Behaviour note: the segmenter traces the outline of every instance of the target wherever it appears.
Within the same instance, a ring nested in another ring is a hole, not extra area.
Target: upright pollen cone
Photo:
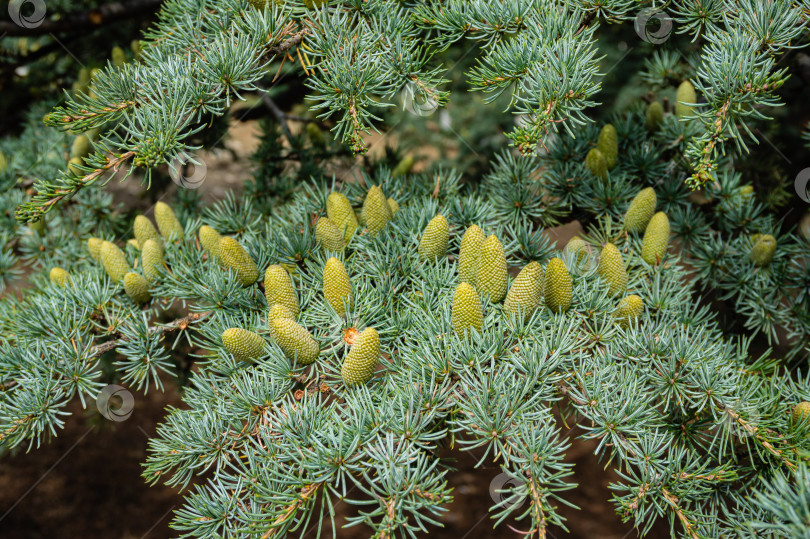
[[[607,167],[608,171],[612,169],[616,166],[618,157],[618,135],[615,127],[611,124],[607,124],[602,129],[599,134],[597,142],[597,147],[605,157]]]
[[[142,249],[145,241],[150,239],[157,241],[161,241],[161,237],[150,220],[146,217],[142,215],[137,215],[133,224],[133,232],[139,249]]]
[[[105,270],[112,280],[119,283],[131,269],[122,250],[114,244],[108,241],[104,241],[101,246],[100,253],[100,259]]]
[[[163,264],[163,245],[160,240],[148,239],[144,242],[141,251],[141,262],[143,274],[148,281],[152,283],[156,281],[159,275],[159,269]]]
[[[545,275],[544,292],[545,301],[550,310],[557,313],[564,312],[570,308],[572,299],[572,280],[566,266],[561,259],[555,257],[548,264]]]
[[[370,234],[375,235],[386,226],[392,217],[390,209],[385,195],[380,187],[375,185],[371,187],[367,194],[364,202],[362,211],[364,223]]]
[[[690,81],[686,80],[681,83],[677,90],[676,97],[675,112],[679,118],[687,116],[691,114],[694,108],[693,103],[696,103],[697,99],[696,90]]]
[[[423,234],[418,247],[418,252],[421,257],[433,261],[445,256],[449,240],[449,224],[447,220],[443,215],[439,214],[434,217],[428,224]]]
[[[219,249],[222,262],[226,267],[233,269],[236,273],[238,282],[243,286],[248,286],[254,283],[258,279],[259,271],[254,261],[238,241],[230,237],[222,237],[219,243]]]
[[[663,259],[666,253],[670,234],[670,226],[668,218],[664,212],[658,212],[652,218],[646,228],[642,243],[642,259],[649,264],[657,264]]]
[[[497,303],[503,300],[506,294],[508,283],[506,258],[503,246],[495,235],[491,235],[482,243],[476,279],[476,288],[483,295],[488,295],[492,303]]]
[[[538,262],[534,261],[524,267],[513,282],[511,286],[504,302],[504,311],[524,321],[532,314],[539,304],[542,296],[543,278],[544,278],[542,266]]]
[[[771,235],[758,235],[749,255],[754,264],[759,267],[763,267],[769,265],[774,257],[777,245],[776,239]]]
[[[599,275],[609,284],[609,294],[614,295],[624,293],[626,289],[628,279],[625,265],[620,252],[613,243],[607,243],[603,248],[600,255],[598,270]]]
[[[629,232],[635,232],[639,233],[645,230],[649,222],[655,213],[657,202],[657,198],[653,188],[649,187],[640,191],[634,198],[629,206],[624,218],[624,228]]]
[[[198,233],[199,241],[202,246],[209,254],[211,259],[217,260],[220,258],[219,247],[219,243],[221,239],[221,235],[213,228],[206,225],[200,227]]]
[[[183,240],[184,236],[184,230],[171,207],[162,202],[158,202],[155,206],[154,211],[156,221],[161,234],[165,240]]]
[[[288,359],[294,360],[303,365],[308,365],[314,362],[317,358],[320,350],[319,346],[307,329],[298,324],[294,321],[286,318],[275,318],[272,322],[272,335]]]
[[[254,361],[260,358],[264,353],[265,340],[259,335],[251,331],[240,328],[230,328],[223,332],[222,337],[223,343],[226,349],[239,361]]]
[[[266,271],[264,280],[265,296],[269,307],[275,304],[280,304],[287,308],[292,315],[293,319],[297,318],[299,311],[299,302],[289,273],[281,265],[270,265]]]
[[[643,312],[644,308],[644,303],[640,296],[633,294],[634,295],[629,295],[622,299],[613,315],[624,329],[630,326],[631,321],[639,318]]]
[[[357,385],[366,383],[373,377],[375,368],[380,358],[380,341],[378,332],[373,328],[366,328],[359,336],[344,360],[341,371],[341,375],[344,382],[347,386]]]
[[[452,306],[451,320],[454,331],[460,336],[464,336],[467,331],[473,328],[481,333],[483,322],[483,313],[480,299],[474,287],[467,283],[460,283],[457,287],[454,294]]]
[[[126,293],[135,303],[140,304],[148,302],[153,297],[149,291],[149,282],[142,276],[134,272],[128,272],[123,279],[123,285]]]
[[[349,200],[346,196],[341,193],[333,192],[327,197],[326,208],[328,218],[342,231],[346,243],[351,238],[358,226],[357,218]]]
[[[486,239],[484,233],[478,226],[473,224],[466,229],[461,241],[458,265],[458,269],[460,280],[475,286],[480,258],[481,247]]]
[[[326,262],[323,273],[323,291],[325,299],[340,316],[344,315],[346,310],[344,304],[344,299],[348,301],[351,306],[352,300],[352,290],[350,281],[344,265],[337,258],[333,257]]]
[[[607,178],[607,170],[608,172],[607,162],[603,153],[597,148],[592,148],[586,156],[585,164],[589,171],[595,176],[603,180]]]
[[[321,245],[324,250],[334,252],[343,252],[345,245],[344,236],[340,228],[327,217],[322,217],[317,220],[315,231],[315,235],[317,240]]]

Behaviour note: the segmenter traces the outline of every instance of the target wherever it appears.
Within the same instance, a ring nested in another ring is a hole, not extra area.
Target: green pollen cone
[[[392,177],[397,177],[402,176],[410,172],[414,164],[414,158],[409,155],[400,160],[396,167],[392,171]]]
[[[198,231],[198,237],[201,245],[209,254],[212,259],[217,260],[220,258],[219,247],[219,242],[221,239],[221,235],[216,230],[209,226],[203,224]]]
[[[41,236],[45,235],[47,229],[44,215],[36,220],[28,222],[29,229]]]
[[[266,271],[264,281],[265,295],[268,306],[273,306],[276,304],[280,304],[287,308],[291,314],[293,319],[297,318],[299,311],[299,302],[290,275],[286,269],[279,265],[270,265]]]
[[[133,272],[127,272],[123,279],[123,285],[126,293],[135,303],[140,304],[148,302],[152,297],[149,291],[149,284],[143,276]]]
[[[546,304],[552,311],[558,313],[567,311],[570,308],[572,299],[572,280],[566,266],[561,259],[555,257],[549,263],[546,269],[544,285],[544,293]]]
[[[340,228],[327,217],[322,217],[317,220],[315,231],[315,235],[317,240],[325,250],[333,252],[343,252],[345,245],[344,236]]]
[[[392,216],[397,212],[399,211],[399,204],[392,198],[388,198],[387,201]]]
[[[158,202],[155,206],[154,210],[155,218],[161,235],[168,240],[182,240],[184,236],[183,228],[170,206],[162,202]]]
[[[449,238],[449,224],[447,220],[443,215],[439,214],[432,219],[426,227],[419,244],[418,251],[421,257],[430,260],[434,260],[444,257],[446,254]]]
[[[771,235],[756,235],[754,244],[750,252],[749,256],[751,260],[756,266],[761,267],[769,265],[774,257],[777,245],[776,239]]]
[[[326,208],[328,218],[343,232],[344,239],[347,243],[358,227],[357,219],[351,204],[346,196],[340,193],[333,192],[327,197]]]
[[[622,299],[613,315],[624,329],[630,326],[631,321],[640,317],[644,309],[644,304],[642,299],[638,295],[632,294],[634,295],[629,295]]]
[[[608,168],[606,159],[603,153],[597,148],[593,148],[588,153],[585,160],[585,164],[589,171],[595,176],[603,180],[607,178],[607,174]]]
[[[794,424],[805,423],[805,424],[810,423],[810,402],[804,401],[798,404],[793,408],[792,415],[792,420]]]
[[[598,268],[598,273],[609,285],[609,294],[616,295],[625,292],[627,284],[627,274],[625,265],[621,254],[614,244],[608,243],[602,248]]]
[[[662,260],[666,253],[669,239],[670,229],[669,220],[664,212],[658,212],[652,218],[646,228],[642,243],[642,259],[649,264],[656,264]]]
[[[347,386],[357,385],[366,383],[373,377],[375,369],[380,357],[380,341],[378,332],[373,328],[365,328],[361,333],[345,358],[341,370],[341,375],[344,382]]]
[[[97,262],[101,262],[101,248],[104,241],[98,238],[92,237],[87,240],[88,251],[92,259]]]
[[[237,361],[254,361],[260,358],[264,355],[265,340],[259,335],[251,331],[240,328],[229,328],[222,333],[222,340],[225,347]]]
[[[340,316],[345,315],[344,299],[346,299],[351,306],[352,300],[352,290],[350,281],[344,265],[337,258],[333,257],[326,262],[323,273],[323,290],[324,298]]]
[[[464,336],[468,329],[473,328],[481,333],[483,322],[483,313],[480,299],[474,287],[467,283],[460,283],[456,288],[453,299],[451,318],[452,326],[456,334],[460,336]]]
[[[654,215],[657,203],[657,198],[653,188],[649,187],[640,191],[634,198],[629,206],[624,218],[624,227],[626,231],[639,233],[645,230],[649,222]]]
[[[506,258],[503,246],[495,235],[490,235],[481,245],[480,255],[476,280],[476,288],[483,295],[488,295],[492,303],[497,303],[503,300],[506,294],[508,283]]]
[[[656,101],[649,104],[646,110],[646,115],[645,124],[647,129],[653,132],[658,130],[664,118],[664,110],[663,106],[660,102]]]
[[[611,124],[607,124],[602,129],[599,134],[597,142],[597,147],[605,157],[607,168],[609,170],[613,169],[617,163],[618,155],[618,135],[615,127]]]
[[[271,337],[275,338],[273,323],[274,320],[279,319],[285,319],[295,321],[295,318],[291,311],[285,306],[279,303],[276,303],[271,306],[268,312],[268,327],[270,331]]]
[[[696,103],[697,97],[695,89],[691,82],[687,80],[681,83],[677,90],[675,109],[676,115],[680,118],[690,115],[692,112],[694,107],[690,103]]]
[[[232,269],[236,272],[238,281],[244,286],[248,286],[254,283],[258,279],[259,271],[254,261],[243,247],[234,238],[228,237],[222,237],[219,243],[219,249],[222,262],[225,266]]]
[[[149,239],[145,241],[141,250],[141,261],[143,274],[149,282],[155,282],[159,275],[159,269],[163,264],[163,243],[159,240]]]
[[[537,262],[533,261],[523,268],[513,282],[511,286],[504,302],[504,311],[524,321],[532,314],[539,304],[542,296],[543,278],[544,278],[542,266]]]
[[[375,185],[371,187],[366,196],[362,210],[364,223],[370,234],[375,235],[386,226],[392,217],[386,198],[381,188]]]
[[[71,150],[71,157],[73,158],[77,157],[81,158],[85,156],[90,153],[91,148],[91,144],[89,138],[85,135],[77,135],[74,139]]]
[[[461,241],[458,266],[460,280],[475,286],[478,269],[481,248],[486,238],[482,230],[476,225],[471,225],[465,232]]]
[[[49,277],[50,281],[61,286],[65,286],[71,282],[70,274],[62,268],[54,267],[49,271]]]
[[[139,249],[142,249],[145,241],[148,240],[162,241],[160,235],[150,220],[146,217],[142,215],[137,215],[133,224],[133,232]]]
[[[575,236],[570,239],[565,248],[566,252],[568,252],[576,255],[576,260],[580,261],[587,256],[589,251],[587,243],[578,236]]]
[[[119,283],[131,269],[122,250],[114,244],[108,241],[103,241],[100,251],[100,259],[105,270],[112,280]]]
[[[320,350],[318,344],[314,339],[308,330],[298,324],[294,321],[286,318],[277,318],[272,321],[272,335],[275,340],[284,353],[287,358],[294,360],[303,365],[308,365],[314,362],[317,358]]]

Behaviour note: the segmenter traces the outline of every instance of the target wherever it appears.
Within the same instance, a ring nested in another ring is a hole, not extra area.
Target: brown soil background
[[[169,526],[173,512],[183,505],[183,493],[164,485],[148,486],[141,475],[141,466],[147,456],[147,440],[154,435],[168,405],[182,406],[175,381],[166,379],[164,394],[151,388],[147,395],[133,391],[135,405],[132,417],[121,423],[106,422],[96,413],[94,403],[89,403],[91,414],[76,399],[66,410],[71,413],[57,437],[36,448],[0,457],[0,536],[12,539],[67,538],[145,538],[154,539],[178,536]],[[563,493],[564,498],[581,509],[561,507],[569,531],[555,527],[549,528],[548,537],[623,539],[640,536],[632,526],[621,522],[610,502],[609,482],[619,480],[613,470],[607,470],[593,453],[595,442],[574,440],[566,459],[574,464],[574,476],[568,479],[578,484],[577,488]],[[479,455],[456,451],[444,454],[457,470],[447,475],[454,499],[440,520],[443,526],[430,528],[430,536],[441,539],[522,538],[520,522],[507,522],[495,529],[487,511],[493,503],[489,493],[490,482],[500,473],[499,465],[489,462],[475,469]],[[201,191],[206,200],[221,198],[230,189],[238,189],[248,175],[247,158],[255,149],[258,129],[253,121],[234,125],[227,145],[235,154],[223,151],[201,154],[209,169]],[[125,205],[147,211],[150,206],[137,180],[131,179],[121,184],[112,183],[108,186]],[[580,229],[578,221],[548,232],[562,245]],[[368,538],[370,529],[362,526],[338,529],[337,538]],[[337,524],[342,526],[344,516],[352,513],[352,508],[341,502],[336,502]],[[647,537],[669,537],[669,525],[661,521]],[[315,537],[317,532],[311,528],[304,537]],[[324,530],[330,535],[331,524],[327,523]],[[375,147],[383,151],[384,143]]]

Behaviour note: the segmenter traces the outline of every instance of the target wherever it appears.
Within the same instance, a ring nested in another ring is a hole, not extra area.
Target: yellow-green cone
[[[149,239],[145,241],[141,250],[141,258],[142,270],[144,275],[148,281],[153,283],[157,280],[159,273],[159,269],[163,264],[163,243],[159,240]]]
[[[738,190],[739,195],[742,197],[749,197],[753,195],[754,193],[754,188],[751,184],[748,184],[741,186]]]
[[[646,127],[649,131],[657,131],[664,118],[664,110],[663,106],[660,102],[656,101],[649,104],[646,111],[646,117],[645,121]]]
[[[244,286],[248,286],[254,283],[259,277],[259,271],[254,261],[238,241],[230,237],[222,237],[219,243],[219,249],[222,262],[225,266],[232,269],[236,272],[238,281]]]
[[[299,311],[299,303],[290,275],[286,269],[279,265],[270,265],[266,271],[264,281],[265,295],[268,306],[272,306],[276,304],[281,304],[289,310],[293,319],[297,318]]]
[[[71,158],[78,157],[80,158],[85,156],[90,153],[91,147],[89,138],[85,135],[77,135],[74,139],[71,150]]]
[[[219,247],[219,241],[221,240],[221,236],[216,230],[209,226],[203,224],[198,231],[198,237],[201,245],[209,254],[212,259],[216,260],[220,258]]]
[[[447,220],[443,215],[439,214],[434,217],[427,225],[420,241],[418,248],[418,252],[422,258],[433,260],[444,257],[447,249],[449,238],[449,224]]]
[[[386,226],[392,217],[389,205],[388,207],[387,199],[382,190],[379,186],[375,185],[370,188],[365,198],[362,211],[364,223],[370,234],[375,235]]]
[[[332,257],[326,262],[323,273],[323,291],[325,299],[339,315],[345,315],[344,299],[348,299],[350,306],[352,301],[352,290],[350,281],[344,265],[336,258]]]
[[[71,279],[68,272],[62,268],[55,267],[50,270],[49,275],[50,281],[61,286],[65,286],[70,283]]]
[[[607,178],[607,172],[608,168],[606,159],[603,153],[597,148],[593,148],[588,153],[585,160],[585,165],[592,174],[603,180]]]
[[[155,218],[161,235],[168,240],[182,240],[184,236],[183,228],[170,206],[162,202],[158,202],[155,206],[154,210]]]
[[[772,260],[776,251],[777,243],[773,235],[758,235],[750,252],[750,258],[756,266],[761,267],[767,266]]]
[[[561,259],[555,257],[549,263],[546,269],[544,285],[544,294],[546,305],[554,312],[565,312],[570,308],[572,299],[572,280],[566,266]]]
[[[132,272],[127,272],[123,279],[123,285],[126,293],[135,303],[142,304],[148,302],[152,297],[149,291],[149,284],[145,278],[139,274]]]
[[[482,230],[476,225],[471,225],[465,232],[461,241],[458,265],[458,269],[460,280],[475,286],[480,256],[481,247],[486,238]]]
[[[642,299],[638,295],[632,294],[634,295],[629,295],[622,299],[613,315],[622,327],[626,328],[630,325],[631,321],[640,317],[644,309],[644,304]]]
[[[0,152],[0,174],[1,174],[7,170],[8,164],[7,160],[3,152]]]
[[[92,237],[87,240],[88,251],[92,259],[97,262],[101,262],[101,247],[104,241],[98,238]]]
[[[375,369],[380,357],[380,341],[378,332],[373,328],[367,328],[361,332],[356,341],[345,358],[341,370],[341,375],[344,382],[347,386],[362,384],[366,383],[373,377]]]
[[[414,164],[414,158],[410,155],[403,158],[396,166],[392,171],[392,177],[397,177],[402,176],[408,173],[412,168]]]
[[[126,62],[126,55],[123,49],[118,46],[114,46],[111,52],[111,59],[114,66],[118,68],[122,68]]]
[[[656,264],[665,257],[668,244],[670,231],[669,220],[664,212],[658,212],[652,218],[646,228],[642,243],[642,259],[649,264]]]
[[[657,203],[657,198],[653,188],[649,187],[640,191],[634,198],[629,206],[624,218],[624,229],[630,232],[641,232],[645,230],[650,220],[654,214]]]
[[[28,225],[31,230],[41,236],[46,233],[46,225],[45,218],[44,216],[34,221],[29,221]]]
[[[136,238],[131,238],[127,240],[127,245],[132,247],[136,249],[136,250],[140,250],[140,246]]]
[[[566,252],[572,253],[576,255],[576,260],[580,261],[588,255],[588,244],[578,236],[573,236],[565,246]]]
[[[295,321],[295,317],[287,307],[279,303],[276,303],[271,306],[268,312],[268,325],[271,336],[275,341],[275,336],[273,324],[273,321],[277,319],[286,319]]]
[[[793,408],[792,415],[792,419],[794,424],[798,424],[802,422],[806,424],[810,424],[810,402],[804,401],[798,404]]]
[[[114,282],[120,282],[131,269],[122,250],[112,243],[108,241],[103,241],[100,251],[100,259],[105,270]]]
[[[627,284],[627,274],[625,265],[621,254],[614,244],[608,243],[602,248],[598,268],[598,273],[609,285],[609,294],[616,295],[625,292]]]
[[[488,295],[492,303],[499,303],[506,295],[508,283],[506,258],[503,246],[495,235],[490,235],[481,245],[476,278],[476,288],[483,295]]]
[[[399,211],[399,204],[392,198],[388,198],[387,200],[389,208],[391,212],[392,216],[398,211]]]
[[[320,217],[316,223],[315,234],[317,240],[325,250],[333,252],[343,252],[345,244],[344,236],[341,230],[327,217]]]
[[[286,357],[292,360],[296,360],[298,364],[308,365],[314,362],[317,358],[320,350],[319,346],[312,336],[309,331],[292,320],[285,318],[276,318],[272,320],[272,336],[284,353]]]
[[[599,134],[597,142],[597,147],[604,156],[608,171],[614,168],[617,162],[618,156],[618,135],[615,127],[611,124],[607,124],[602,129]]]
[[[473,328],[481,333],[483,322],[483,313],[480,299],[474,287],[467,283],[460,283],[456,288],[453,299],[451,318],[452,326],[456,334],[463,336],[468,329]]]
[[[695,89],[691,82],[687,80],[681,83],[677,90],[675,109],[676,114],[679,118],[690,115],[693,109],[693,106],[685,103],[696,103],[697,97]]]
[[[251,331],[240,328],[229,328],[222,333],[222,340],[225,347],[237,361],[254,361],[260,358],[264,355],[265,340],[259,335]]]
[[[533,261],[523,268],[513,282],[511,286],[504,302],[504,312],[514,315],[516,318],[521,317],[525,321],[532,314],[539,304],[542,295],[543,277],[543,270],[541,266],[538,262]]]
[[[341,193],[333,192],[327,197],[326,208],[328,218],[343,232],[344,239],[347,243],[358,227],[356,215],[347,197]]]
[[[133,231],[139,249],[142,249],[146,240],[162,241],[160,235],[150,220],[146,217],[142,215],[137,215],[134,221]]]

